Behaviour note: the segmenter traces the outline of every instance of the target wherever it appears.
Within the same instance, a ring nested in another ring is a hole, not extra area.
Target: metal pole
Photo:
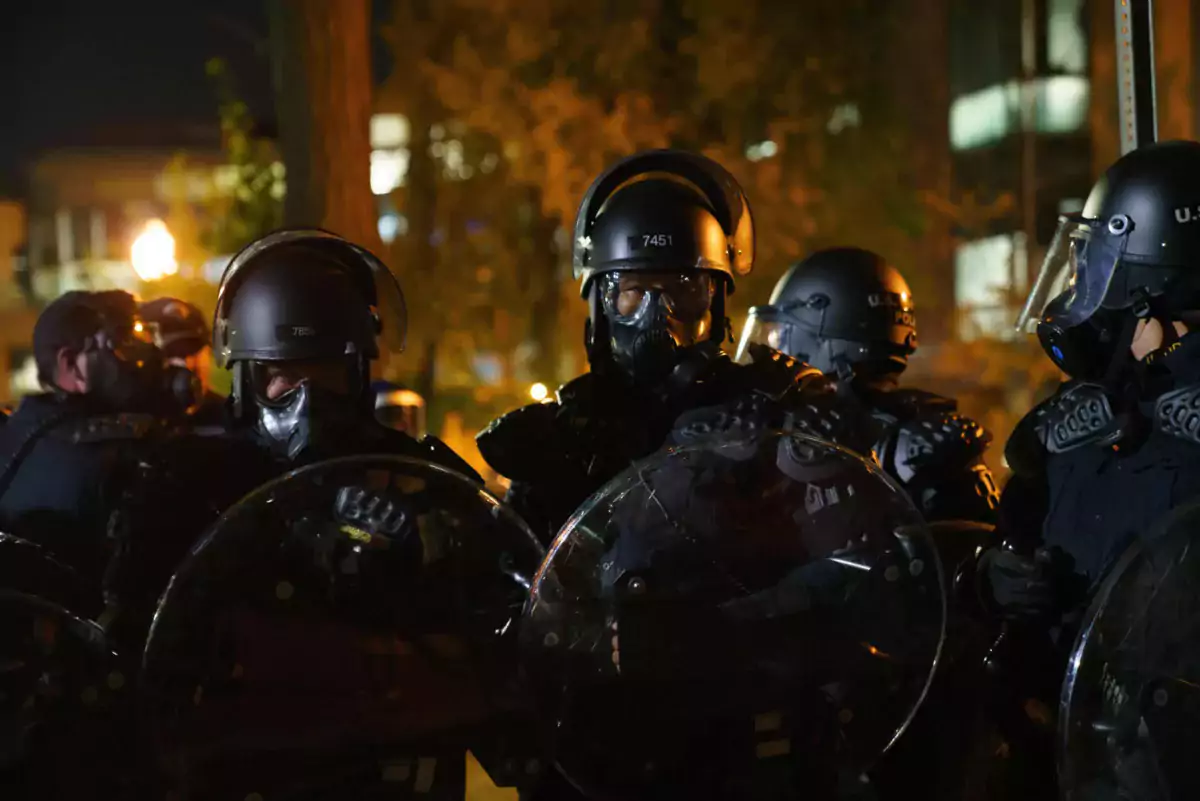
[[[1153,19],[1153,0],[1115,0],[1115,19],[1121,155],[1156,141],[1157,131]]]
[[[1030,266],[1036,264],[1035,250],[1037,246],[1038,196],[1037,148],[1038,144],[1037,117],[1037,37],[1038,29],[1037,0],[1024,0],[1022,4],[1020,105],[1021,141],[1021,198],[1023,243],[1014,242],[1010,270],[1011,286],[1022,292],[1028,285]]]

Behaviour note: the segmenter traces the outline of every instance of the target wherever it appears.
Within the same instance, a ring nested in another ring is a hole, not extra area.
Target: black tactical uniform
[[[1195,333],[1178,334],[1176,320],[1195,328],[1200,307],[1200,228],[1192,223],[1200,207],[1200,142],[1166,142],[1134,150],[1113,164],[1092,190],[1081,213],[1063,217],[1018,325],[1023,329],[1034,323],[1045,352],[1071,379],[1021,421],[1005,449],[1013,474],[1002,496],[998,529],[1008,546],[985,552],[982,563],[986,594],[1010,622],[1010,652],[998,659],[1016,701],[1025,706],[1035,697],[1052,709],[1079,619],[1094,588],[1132,541],[1152,537],[1158,521],[1200,491],[1200,420],[1195,399],[1200,397],[1200,344]],[[1137,359],[1132,348],[1143,324],[1162,331],[1161,346]],[[1045,764],[1035,781],[1053,787],[1052,730],[1042,733]]]
[[[917,389],[899,388],[897,382],[917,344],[912,292],[901,274],[878,254],[850,247],[817,251],[792,267],[778,282],[767,305],[752,308],[739,346],[738,359],[745,359],[751,344],[762,343],[808,363],[830,376],[838,376],[842,397],[864,408],[880,427],[873,448],[884,469],[904,486],[929,521],[962,519],[993,523],[999,492],[983,457],[992,436],[976,422],[957,413],[956,401]]]
[[[476,472],[440,440],[427,436],[419,440],[379,424],[374,417],[375,396],[371,390],[370,365],[378,356],[384,316],[388,316],[395,346],[402,347],[406,324],[403,294],[388,268],[368,251],[328,232],[312,229],[279,230],[247,246],[228,266],[221,281],[214,325],[214,352],[220,365],[233,371],[233,387],[229,408],[236,435],[248,437],[275,458],[279,470],[340,456],[371,454],[399,455],[433,461],[479,481]],[[285,382],[286,392],[273,395],[270,388],[275,381]],[[324,381],[313,377],[313,369],[324,372]]]
[[[1043,520],[1040,532],[1007,532],[1013,539],[1040,539],[1040,545],[1064,551],[1084,585],[1097,582],[1120,553],[1160,517],[1200,491],[1200,341],[1194,333],[1200,302],[1200,170],[1200,142],[1167,142],[1139,149],[1119,159],[1096,184],[1081,214],[1064,217],[1020,323],[1039,320],[1038,333],[1046,352],[1072,379],[1024,418],[1005,450],[1015,475],[1003,499],[1014,515]],[[1162,346],[1138,362],[1129,350],[1140,321],[1156,321],[1163,331]],[[1193,332],[1178,336],[1173,321],[1189,323]],[[1065,284],[1066,290],[1046,301]]]
[[[147,439],[162,428],[162,420],[186,407],[191,400],[192,382],[188,373],[167,368],[153,344],[143,338],[132,297],[124,293],[75,293],[63,296],[48,307],[39,318],[33,337],[40,376],[46,386],[53,386],[58,355],[63,348],[86,363],[87,393],[71,394],[60,391],[26,398],[0,432],[0,521],[8,531],[48,547],[57,557],[92,574],[101,569],[109,551],[108,532],[122,484]]]
[[[757,348],[746,365],[735,364],[720,348],[728,333],[724,299],[734,290],[735,277],[751,271],[754,255],[753,224],[747,200],[735,180],[720,166],[702,157],[676,151],[651,151],[621,161],[597,179],[581,203],[575,226],[573,265],[590,312],[585,336],[591,371],[560,388],[555,401],[521,408],[496,420],[476,438],[485,460],[513,482],[507,499],[541,537],[550,538],[586,498],[625,467],[666,445],[706,431],[749,425],[784,425],[789,412],[793,426],[818,430],[827,437],[854,438],[858,416],[837,416],[828,383],[812,368],[766,347]]]

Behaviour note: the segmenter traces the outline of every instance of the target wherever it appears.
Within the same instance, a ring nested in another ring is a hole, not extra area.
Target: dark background
[[[0,30],[0,196],[20,193],[23,164],[39,150],[75,145],[179,142],[181,127],[216,128],[218,120],[214,89],[205,73],[205,61],[216,56],[225,59],[237,81],[239,92],[259,119],[271,126],[272,106],[265,3],[252,0],[122,0],[105,2],[90,0],[20,0],[10,3]],[[374,47],[377,78],[389,68],[382,47]],[[376,3],[376,16],[387,9],[387,3]]]

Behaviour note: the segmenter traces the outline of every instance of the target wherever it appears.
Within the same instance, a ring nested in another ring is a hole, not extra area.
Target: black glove
[[[980,590],[985,606],[992,608],[1002,617],[1010,619],[1025,619],[1045,617],[1055,612],[1058,607],[1058,594],[1050,553],[1042,550],[1033,558],[1021,555],[1005,548],[991,548],[979,560]]]

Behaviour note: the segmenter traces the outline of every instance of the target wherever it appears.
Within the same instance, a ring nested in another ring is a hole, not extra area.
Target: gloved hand
[[[1043,617],[1054,612],[1058,606],[1058,595],[1050,552],[1040,550],[1034,558],[1024,556],[1006,548],[999,547],[990,549],[983,554],[978,563],[981,599],[986,607],[994,609],[1000,616],[1009,619],[1027,619]]]

